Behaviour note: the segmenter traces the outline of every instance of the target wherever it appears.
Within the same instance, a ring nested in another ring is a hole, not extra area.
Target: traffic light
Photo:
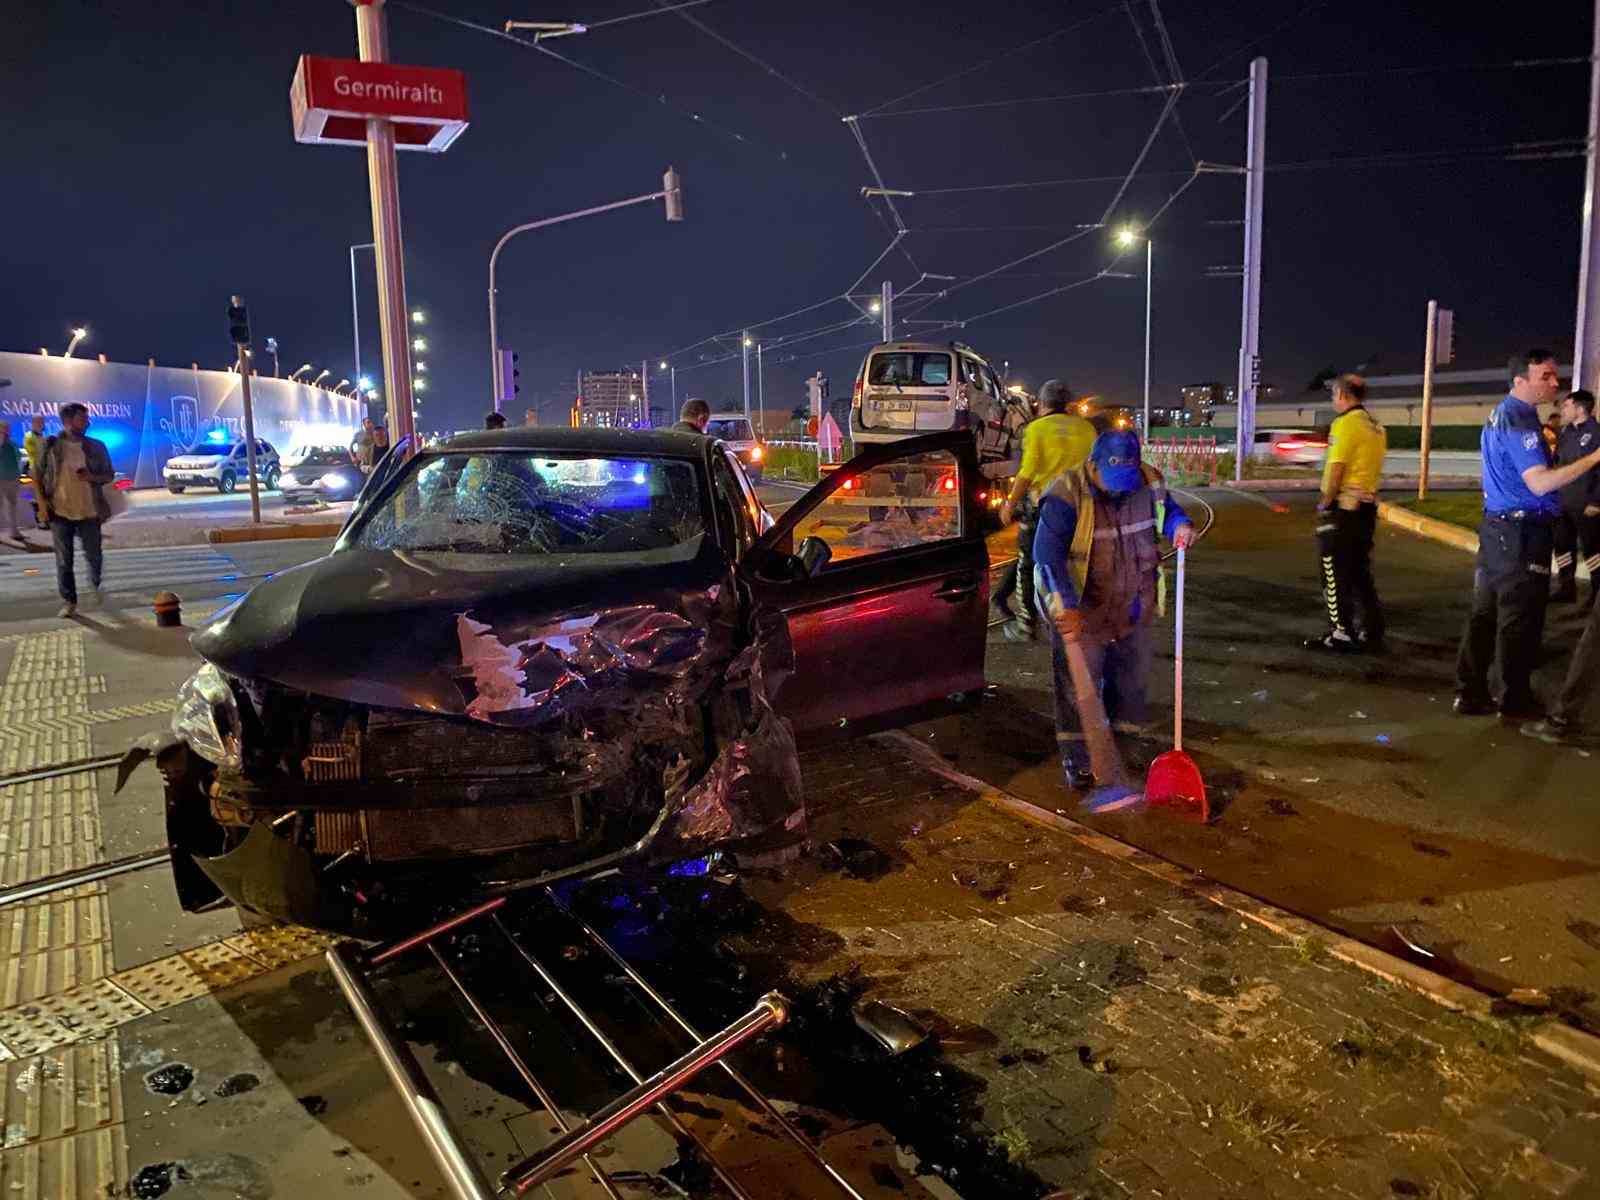
[[[500,356],[500,381],[501,393],[499,398],[503,404],[515,402],[520,393],[520,371],[518,366],[520,357],[517,352],[503,349],[498,352]]]
[[[242,296],[233,295],[227,310],[231,339],[236,346],[247,346],[251,340],[247,313]]]

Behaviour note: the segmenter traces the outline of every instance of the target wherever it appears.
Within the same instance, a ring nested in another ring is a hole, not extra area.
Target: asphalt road
[[[1400,933],[1433,953],[1429,966],[1455,969],[1488,986],[1524,984],[1554,989],[1593,1026],[1600,1027],[1600,924],[1600,823],[1594,819],[1600,746],[1552,749],[1493,719],[1456,717],[1450,710],[1455,649],[1466,611],[1472,557],[1389,526],[1379,526],[1375,574],[1389,614],[1393,653],[1383,658],[1334,658],[1300,648],[1299,640],[1321,628],[1308,495],[1239,495],[1218,489],[1204,493],[1218,511],[1215,530],[1190,556],[1186,647],[1186,747],[1198,759],[1222,816],[1207,828],[1155,813],[1083,819],[1155,853],[1386,948],[1406,953]],[[1053,742],[1048,649],[990,638],[988,701],[970,716],[917,729],[971,775],[1077,817],[1080,798],[1062,785]],[[1537,687],[1550,697],[1582,627],[1573,607],[1552,607]],[[1150,754],[1170,746],[1171,649],[1168,641],[1155,666],[1156,739],[1133,758],[1140,773]]]

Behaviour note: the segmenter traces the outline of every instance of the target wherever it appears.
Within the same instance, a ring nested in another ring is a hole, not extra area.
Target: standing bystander
[[[9,522],[12,539],[18,542],[23,541],[18,519],[20,504],[21,455],[18,447],[11,437],[9,423],[0,419],[0,523]]]
[[[1384,428],[1365,408],[1366,382],[1360,375],[1344,374],[1332,382],[1332,402],[1338,417],[1332,422],[1316,517],[1316,534],[1329,633],[1304,639],[1304,648],[1344,653],[1382,651],[1384,643],[1384,619],[1372,572],[1372,556],[1377,520],[1377,490],[1387,446]]]
[[[1550,600],[1569,603],[1577,601],[1576,568],[1580,550],[1589,575],[1590,583],[1587,604],[1592,605],[1600,588],[1600,472],[1591,472],[1560,489],[1561,515],[1554,528],[1556,588]],[[1561,403],[1562,426],[1557,451],[1557,465],[1569,465],[1600,445],[1600,423],[1594,419],[1595,397],[1590,391],[1578,390],[1568,394]]]
[[[1466,717],[1498,712],[1507,719],[1534,719],[1542,716],[1530,681],[1542,639],[1552,557],[1554,521],[1561,509],[1556,492],[1600,464],[1600,448],[1564,467],[1550,465],[1537,407],[1553,401],[1561,390],[1553,353],[1534,348],[1512,358],[1508,367],[1510,393],[1491,413],[1480,436],[1485,515],[1481,524],[1470,611],[1457,654],[1455,712]],[[1503,691],[1496,706],[1489,685],[1491,663],[1498,658]]]
[[[38,499],[38,490],[37,479],[42,466],[46,438],[44,433],[45,419],[42,414],[36,414],[31,418],[29,430],[24,437],[24,452],[27,459],[30,477],[34,480],[34,514],[36,526],[42,530],[49,527]]]
[[[709,404],[702,399],[690,398],[685,401],[680,410],[680,419],[672,426],[670,431],[703,435],[708,427],[711,413]]]
[[[60,407],[62,433],[45,441],[41,464],[36,468],[35,487],[42,514],[50,523],[56,561],[58,590],[64,604],[58,615],[65,618],[75,616],[79,602],[75,574],[75,540],[81,540],[90,573],[90,582],[96,604],[103,599],[102,584],[103,566],[101,528],[111,511],[101,489],[116,478],[106,444],[85,435],[90,423],[87,406],[74,401]]]
[[[1035,639],[1035,602],[1033,580],[1033,543],[1038,530],[1038,499],[1058,477],[1083,465],[1097,436],[1090,421],[1066,411],[1074,395],[1060,379],[1050,379],[1041,386],[1038,396],[1040,415],[1023,427],[1021,463],[1001,512],[1002,524],[1010,524],[1014,516],[1019,519],[1016,561],[1008,568],[992,598],[992,603],[1007,619],[1002,632],[1009,641],[1027,641]],[[1019,594],[1021,612],[1012,614],[1009,601],[1014,591]]]

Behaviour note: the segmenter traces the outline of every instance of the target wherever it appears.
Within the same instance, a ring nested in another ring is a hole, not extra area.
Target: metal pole
[[[355,253],[358,248],[375,248],[373,243],[351,244],[349,251],[351,282],[353,340],[353,350],[356,376],[357,380],[362,377],[360,342],[357,273]]]
[[[641,408],[638,428],[645,428],[649,426],[649,371],[648,358],[641,362]]]
[[[391,444],[415,446],[410,345],[396,157],[393,124],[380,118],[366,121],[370,200],[372,209],[385,389]],[[354,0],[359,56],[363,62],[387,62],[388,56],[383,0]]]
[[[757,422],[760,429],[764,434],[764,414],[765,410],[764,397],[764,369],[762,344],[758,341],[756,345],[757,365]]]
[[[559,1137],[538,1154],[506,1170],[500,1179],[519,1196],[549,1179],[641,1113],[740,1046],[786,1021],[789,1003],[778,993],[768,993],[759,1000],[754,1008],[674,1062],[595,1113],[583,1126]]]
[[[1236,390],[1237,410],[1235,480],[1242,480],[1245,463],[1253,442],[1257,393],[1260,371],[1259,344],[1259,316],[1267,83],[1267,60],[1262,56],[1251,61],[1249,81],[1249,106],[1244,233],[1244,279],[1241,321],[1241,342]]]
[[[1600,221],[1600,194],[1600,148],[1596,145],[1600,134],[1600,0],[1595,1],[1590,97],[1578,297],[1572,387],[1594,390],[1600,380],[1600,231],[1595,227]]]
[[[746,420],[750,419],[751,412],[750,352],[751,341],[748,336],[741,334],[741,341],[743,382],[743,414]]]
[[[676,368],[674,366],[670,368],[671,381],[672,413],[673,420],[676,421],[678,414],[676,388]]]
[[[237,350],[237,370],[240,377],[246,446],[247,467],[251,506],[251,522],[258,525],[261,520],[257,466],[256,443],[253,416],[253,407],[250,383],[251,378],[247,344],[240,344]],[[233,295],[232,304],[236,307],[243,307],[243,298]]]
[[[1147,280],[1144,370],[1143,422],[1142,435],[1144,439],[1149,440],[1151,427],[1150,396],[1151,374],[1151,326],[1153,283],[1153,239],[1147,238]]]
[[[882,339],[885,343],[892,341],[893,325],[893,289],[892,282],[886,280],[882,285],[881,297]]]
[[[1422,421],[1420,437],[1419,471],[1417,496],[1420,501],[1427,497],[1430,461],[1434,366],[1436,354],[1437,318],[1438,306],[1436,300],[1429,300],[1427,308],[1427,322],[1425,336],[1425,358],[1422,388]]]
[[[357,950],[351,943],[342,943],[327,951],[326,960],[336,981],[424,1141],[458,1200],[495,1200],[497,1193],[484,1179],[463,1146],[433,1088],[407,1047],[382,1013],[375,996],[362,973]]]

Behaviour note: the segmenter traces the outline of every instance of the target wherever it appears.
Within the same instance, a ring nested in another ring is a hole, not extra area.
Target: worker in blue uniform
[[[1498,710],[1507,719],[1536,719],[1544,715],[1530,685],[1543,633],[1545,609],[1549,597],[1554,524],[1561,510],[1558,491],[1600,464],[1600,448],[1565,466],[1554,466],[1541,427],[1539,405],[1553,403],[1562,391],[1553,353],[1534,348],[1513,358],[1508,367],[1510,394],[1491,412],[1480,438],[1485,512],[1480,528],[1471,607],[1458,652],[1455,711],[1463,716],[1488,715]],[[1490,693],[1490,664],[1498,657],[1502,691],[1497,705]]]

